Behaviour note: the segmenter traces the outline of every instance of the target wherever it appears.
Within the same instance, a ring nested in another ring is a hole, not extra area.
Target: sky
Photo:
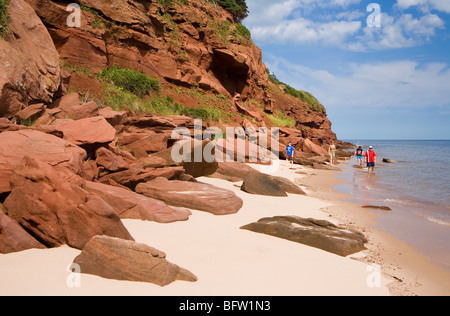
[[[250,14],[242,23],[251,31],[253,40],[262,51],[264,63],[278,79],[297,89],[310,92],[325,106],[334,131],[340,140],[351,139],[450,139],[450,0],[315,0],[247,0]]]

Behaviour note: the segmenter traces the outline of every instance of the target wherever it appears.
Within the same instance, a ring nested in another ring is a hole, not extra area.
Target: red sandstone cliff
[[[59,65],[55,61],[59,54],[60,64],[73,69],[87,69],[94,74],[109,66],[129,67],[156,78],[162,83],[162,95],[169,95],[184,106],[198,106],[199,102],[188,94],[179,92],[185,89],[198,89],[201,93],[224,96],[227,103],[223,110],[229,117],[221,123],[225,125],[238,125],[251,124],[256,126],[275,125],[266,114],[279,114],[295,123],[295,128],[286,128],[282,135],[294,140],[308,138],[320,146],[336,140],[325,111],[317,111],[307,104],[285,93],[275,84],[270,81],[259,49],[234,21],[230,13],[211,2],[194,0],[175,1],[170,5],[162,5],[158,0],[148,1],[137,0],[131,1],[83,0],[77,1],[81,6],[81,23],[79,27],[69,27],[67,21],[69,14],[68,5],[74,1],[30,0],[12,1],[10,12],[12,23],[20,19],[23,28],[21,32],[14,25],[12,34],[6,42],[0,39],[0,52],[4,55],[16,55],[7,50],[12,45],[20,46],[20,51],[32,66],[17,65],[18,69],[0,65],[9,69],[6,73],[7,82],[0,81],[0,116],[12,117],[18,110],[34,103],[48,102],[70,89],[82,93],[103,89],[94,77],[72,72],[72,78],[64,71],[61,79]],[[45,27],[33,13],[15,12],[16,3],[25,1],[33,8]],[[22,46],[14,43],[27,41],[21,34],[30,33],[28,44]],[[20,72],[21,67],[28,70],[26,75]],[[19,19],[22,15],[28,18]]]

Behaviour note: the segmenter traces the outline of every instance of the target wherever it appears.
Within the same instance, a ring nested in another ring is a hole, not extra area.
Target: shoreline
[[[354,196],[337,190],[336,186],[348,183],[348,181],[339,177],[343,171],[316,170],[316,178],[309,179],[308,184],[320,190],[317,197],[332,202],[333,206],[326,210],[344,224],[363,232],[369,240],[367,257],[355,259],[360,261],[380,265],[383,273],[395,280],[388,286],[392,296],[445,296],[450,295],[450,272],[439,266],[424,255],[420,253],[407,243],[381,230],[377,223],[378,214],[374,211],[362,208],[363,205],[353,201],[348,201]],[[347,161],[339,163],[338,167],[352,162]]]
[[[215,185],[232,191],[244,200],[244,206],[236,215],[218,216],[193,210],[189,221],[164,224],[134,220],[123,220],[124,224],[137,242],[146,244],[166,253],[168,260],[194,273],[199,279],[196,283],[176,282],[163,288],[152,284],[110,280],[81,273],[81,286],[77,288],[67,287],[67,281],[70,274],[67,268],[80,251],[66,246],[48,250],[32,250],[0,256],[0,296],[20,295],[25,296],[43,295],[74,296],[213,296],[342,296],[449,295],[450,277],[407,245],[375,228],[377,215],[355,204],[344,200],[350,196],[333,189],[336,185],[346,180],[337,179],[338,171],[318,170],[296,165],[292,168],[282,163],[277,175],[286,177],[304,189],[308,196],[290,195],[286,198],[278,198],[248,194],[240,190],[240,184],[214,178],[198,178],[199,181]],[[263,217],[294,215],[306,218],[322,219],[360,230],[368,239],[367,250],[347,257],[341,257],[322,250],[270,236],[239,229],[243,226]],[[374,265],[381,265],[381,285],[374,287],[368,286],[369,268]]]

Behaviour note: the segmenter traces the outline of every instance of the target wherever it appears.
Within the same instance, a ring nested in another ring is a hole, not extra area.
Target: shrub
[[[284,83],[277,79],[275,75],[270,73],[269,69],[266,69],[266,71],[269,75],[269,80],[274,83],[278,85],[283,85],[287,88],[285,88],[285,92],[290,95],[297,98],[306,103],[309,104],[311,109],[318,112],[323,112],[324,108],[322,104],[310,93],[302,90],[298,90]]]
[[[251,33],[245,26],[240,23],[236,25],[236,30],[238,35],[243,37],[244,38],[249,39],[251,37]]]
[[[246,3],[246,0],[216,0],[212,2],[217,2],[219,5],[232,14],[235,21],[241,21],[247,17],[249,12],[248,11],[248,7]]]
[[[271,114],[267,114],[267,115],[272,122],[276,127],[294,127],[296,126],[296,122],[292,119],[286,116],[281,112],[280,111],[276,111],[276,116]]]
[[[0,0],[0,36],[3,37],[8,33],[10,32],[10,31],[7,24],[9,18],[6,12],[10,0]]]
[[[159,92],[161,88],[158,80],[150,77],[143,73],[136,71],[132,69],[125,68],[121,68],[117,66],[112,66],[114,67],[104,69],[99,75],[102,79],[108,80],[116,86],[134,94],[139,97],[143,97],[143,96],[151,91]]]

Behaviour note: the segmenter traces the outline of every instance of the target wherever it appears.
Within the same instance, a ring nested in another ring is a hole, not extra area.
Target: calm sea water
[[[361,145],[365,151],[372,144],[377,155],[377,165],[375,175],[367,175],[367,169],[355,169],[356,157],[344,167],[345,171],[340,177],[349,181],[345,184],[339,185],[336,189],[352,195],[355,202],[365,205],[389,206],[393,212],[375,211],[379,215],[377,221],[380,229],[407,243],[436,263],[450,270],[450,141],[376,140],[345,140],[357,145]],[[389,158],[399,162],[390,164],[381,162],[383,158]]]

